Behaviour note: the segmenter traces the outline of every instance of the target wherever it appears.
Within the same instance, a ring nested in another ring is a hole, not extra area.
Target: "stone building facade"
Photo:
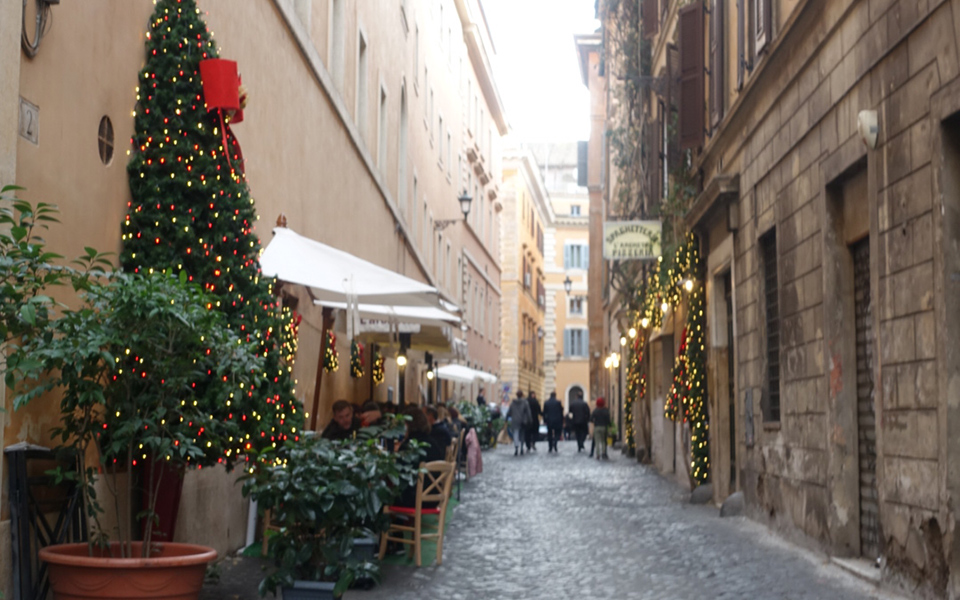
[[[907,580],[931,597],[960,598],[960,538],[956,529],[960,412],[960,358],[955,341],[960,330],[960,87],[960,1],[843,0],[640,0],[650,59],[646,93],[648,135],[644,135],[652,200],[665,198],[679,171],[694,181],[698,193],[686,199],[686,223],[700,238],[703,280],[707,293],[707,345],[711,459],[715,501],[742,489],[752,516],[813,539],[832,555],[879,560],[885,581]],[[657,427],[659,399],[677,348],[682,311],[650,335],[648,400],[653,411],[654,461],[663,471],[681,470],[690,453],[682,426]],[[867,134],[875,118],[875,141]]]

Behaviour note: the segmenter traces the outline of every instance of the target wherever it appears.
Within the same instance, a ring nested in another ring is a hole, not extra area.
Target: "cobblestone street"
[[[383,584],[368,592],[351,591],[347,600],[446,598],[451,599],[552,599],[579,598],[683,599],[704,598],[841,599],[892,598],[825,562],[825,557],[801,551],[769,534],[765,528],[744,518],[720,519],[716,507],[689,505],[679,487],[614,451],[609,462],[601,463],[576,453],[575,442],[564,442],[558,455],[546,454],[546,443],[538,444],[539,453],[515,458],[505,446],[484,454],[484,473],[466,485],[447,532],[442,566],[409,567],[385,566]]]

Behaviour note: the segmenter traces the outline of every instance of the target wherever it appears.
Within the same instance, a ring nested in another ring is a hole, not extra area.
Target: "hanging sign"
[[[603,238],[603,257],[606,259],[633,260],[654,259],[661,255],[661,235],[662,225],[660,221],[612,221],[604,223]]]
[[[359,330],[362,333],[368,332],[379,333],[391,333],[391,332],[416,334],[421,332],[421,327],[419,324],[403,323],[393,323],[393,330],[389,321],[370,319],[361,319]]]

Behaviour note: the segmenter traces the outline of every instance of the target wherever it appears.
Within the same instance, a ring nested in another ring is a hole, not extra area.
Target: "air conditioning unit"
[[[529,272],[524,274],[524,286],[526,287],[530,287],[531,285],[531,275]]]

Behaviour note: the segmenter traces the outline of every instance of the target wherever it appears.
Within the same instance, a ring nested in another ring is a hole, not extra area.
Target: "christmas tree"
[[[125,271],[184,271],[190,279],[219,298],[207,308],[224,312],[228,326],[243,342],[256,345],[257,353],[267,361],[260,383],[229,395],[206,398],[211,412],[239,424],[242,432],[233,451],[274,446],[299,432],[304,418],[293,393],[291,344],[295,326],[290,310],[280,311],[271,280],[261,275],[258,257],[262,247],[252,228],[258,217],[243,171],[239,145],[229,126],[230,113],[206,105],[200,62],[217,57],[218,49],[199,13],[195,0],[158,0],[146,34],[147,61],[139,74],[132,157],[127,167],[133,199],[122,227],[121,263]],[[237,456],[228,448],[226,457]]]

